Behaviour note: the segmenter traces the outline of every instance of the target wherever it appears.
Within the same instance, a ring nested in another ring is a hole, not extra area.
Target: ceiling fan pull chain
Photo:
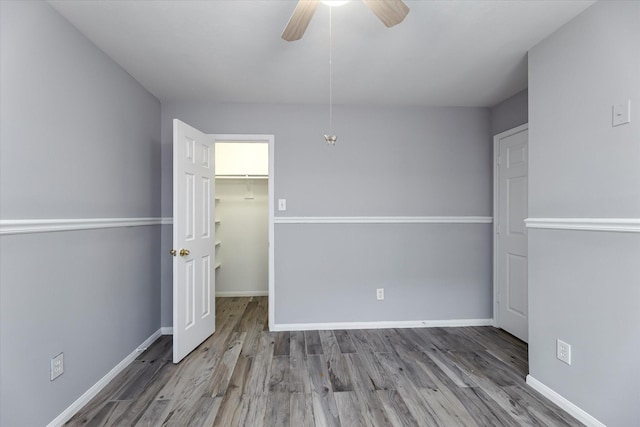
[[[324,135],[327,144],[331,145],[335,145],[336,139],[337,141],[337,136],[333,134],[332,121],[333,104],[332,95],[332,8],[329,8],[329,123],[330,131],[328,135]]]
[[[332,7],[329,10],[329,76],[330,84],[329,90],[330,112],[330,133],[333,134],[332,123],[332,104],[333,106],[332,97]]]

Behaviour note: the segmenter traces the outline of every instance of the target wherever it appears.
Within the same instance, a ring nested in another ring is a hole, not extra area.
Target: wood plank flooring
[[[216,300],[217,332],[178,365],[172,363],[172,336],[163,336],[141,355],[66,424],[72,426],[290,426],[295,427],[316,426],[577,426],[581,424],[524,383],[527,370],[527,345],[499,329],[487,327],[281,332],[268,332],[266,297],[249,298],[220,298]]]

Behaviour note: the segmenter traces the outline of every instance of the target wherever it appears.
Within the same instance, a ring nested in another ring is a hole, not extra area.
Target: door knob
[[[190,254],[190,251],[187,249],[180,249],[179,255],[182,257],[186,256]]]
[[[176,256],[176,251],[175,249],[171,249],[170,251],[170,255],[175,256]]]

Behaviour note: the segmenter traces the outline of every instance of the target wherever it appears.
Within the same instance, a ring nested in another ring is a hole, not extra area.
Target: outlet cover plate
[[[384,300],[384,288],[378,288],[376,293],[377,297],[377,300]]]
[[[61,353],[54,357],[50,361],[50,380],[52,381],[54,380],[64,373],[64,355],[65,354]]]
[[[557,341],[557,358],[563,362],[569,365],[571,365],[571,345],[559,339]]]

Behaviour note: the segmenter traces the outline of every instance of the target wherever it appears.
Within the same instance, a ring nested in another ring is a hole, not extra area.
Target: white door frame
[[[492,238],[493,246],[493,326],[497,328],[500,322],[498,306],[498,256],[497,234],[499,225],[497,219],[499,215],[499,162],[499,141],[504,138],[528,129],[528,123],[524,124],[497,134],[493,138],[493,234]]]
[[[269,329],[273,331],[273,326],[275,318],[275,300],[274,235],[274,164],[275,139],[274,135],[262,134],[212,134],[214,142],[245,142],[249,141],[254,142],[267,142],[268,144],[268,209],[268,241],[269,245],[268,254],[268,267],[269,271],[268,282],[268,315]]]

